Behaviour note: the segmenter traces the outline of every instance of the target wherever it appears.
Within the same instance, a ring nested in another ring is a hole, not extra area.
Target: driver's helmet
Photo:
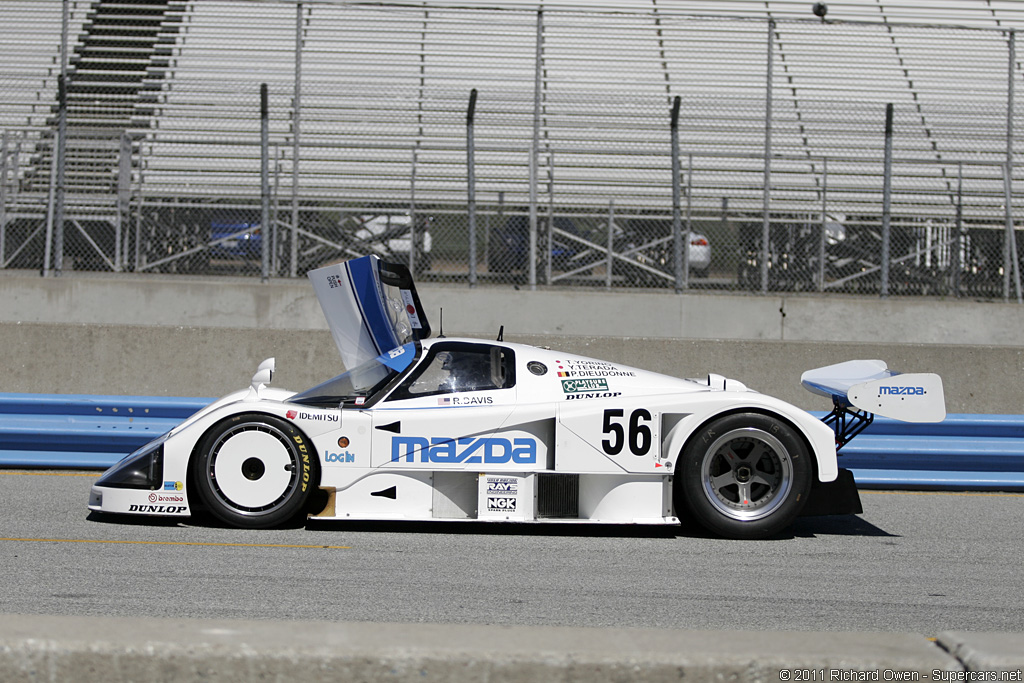
[[[470,391],[496,388],[491,378],[490,356],[486,354],[467,352],[451,352],[443,367],[449,370],[448,383],[453,391]]]

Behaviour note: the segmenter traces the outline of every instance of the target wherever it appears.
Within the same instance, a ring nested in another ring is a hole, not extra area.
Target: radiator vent
[[[537,518],[565,518],[574,519],[579,517],[579,474],[545,474],[538,474],[537,487]]]

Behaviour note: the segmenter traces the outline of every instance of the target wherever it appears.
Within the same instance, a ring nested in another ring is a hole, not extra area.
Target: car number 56
[[[648,424],[652,419],[651,413],[645,409],[637,409],[631,412],[628,419],[628,425],[624,426],[620,421],[625,421],[625,411],[621,409],[606,409],[603,413],[603,423],[602,432],[609,437],[602,441],[602,446],[605,453],[612,456],[620,454],[623,450],[624,446],[628,444],[630,453],[637,456],[643,456],[649,454],[652,443],[652,432]]]

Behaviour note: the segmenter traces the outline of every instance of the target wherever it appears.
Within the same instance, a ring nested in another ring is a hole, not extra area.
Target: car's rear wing
[[[876,415],[907,422],[941,422],[946,414],[942,381],[939,375],[932,373],[900,373],[889,369],[884,361],[877,360],[855,360],[806,371],[801,378],[802,385],[811,392],[832,398],[834,410],[823,420],[834,428],[838,447],[842,446],[868,426]]]

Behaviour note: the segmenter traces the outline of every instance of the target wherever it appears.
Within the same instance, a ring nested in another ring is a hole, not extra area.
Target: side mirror
[[[258,389],[260,385],[264,385],[269,384],[272,380],[274,371],[276,366],[276,362],[275,358],[268,358],[259,365],[257,371],[252,378],[251,385],[253,389]]]

